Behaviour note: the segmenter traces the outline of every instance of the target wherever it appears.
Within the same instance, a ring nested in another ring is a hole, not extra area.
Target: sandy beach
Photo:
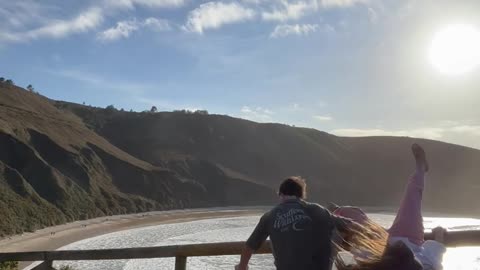
[[[21,235],[17,235],[0,240],[0,252],[40,251],[55,250],[70,243],[97,236],[114,232],[131,229],[162,224],[184,222],[203,219],[257,215],[265,212],[266,208],[260,207],[252,207],[248,208],[236,207],[230,208],[217,208],[162,211],[104,217],[81,221],[78,221],[66,224],[42,229],[31,233],[25,233]],[[20,264],[21,268],[30,264],[25,262]]]

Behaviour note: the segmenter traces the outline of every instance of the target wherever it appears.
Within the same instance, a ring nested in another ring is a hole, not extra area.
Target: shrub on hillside
[[[108,105],[105,109],[107,113],[111,114],[117,111],[118,111],[117,108],[116,109],[114,105]]]
[[[8,261],[6,262],[0,262],[0,270],[17,270],[18,268],[18,262],[14,262]]]
[[[208,115],[209,114],[207,110],[197,110],[193,113],[203,115]]]

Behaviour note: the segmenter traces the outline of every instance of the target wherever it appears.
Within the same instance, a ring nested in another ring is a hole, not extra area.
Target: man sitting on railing
[[[306,185],[304,179],[297,177],[290,177],[282,182],[279,189],[280,204],[262,216],[254,231],[247,241],[239,263],[234,269],[241,270],[246,270],[252,254],[259,249],[266,239],[270,236],[276,268],[280,270],[330,270],[333,261],[331,240],[333,229],[343,231],[350,226],[359,226],[349,219],[331,215],[329,211],[317,204],[306,202]]]

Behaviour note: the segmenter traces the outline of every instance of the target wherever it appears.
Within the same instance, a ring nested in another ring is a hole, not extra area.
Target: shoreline
[[[231,207],[221,207],[159,211],[100,217],[92,219],[73,222],[41,229],[34,232],[11,236],[0,239],[0,252],[46,251],[55,250],[71,243],[105,234],[126,230],[164,224],[185,222],[206,219],[243,216],[259,215],[269,210],[272,206],[265,206],[237,207],[233,206]],[[362,207],[367,213],[386,214],[391,214],[396,210],[388,207],[368,207]],[[432,216],[450,218],[470,218],[477,219],[478,217],[472,216],[468,217],[459,215],[426,212],[425,217]]]
[[[215,208],[187,209],[179,210],[159,211],[131,214],[101,217],[87,220],[73,222],[61,225],[41,229],[31,233],[26,233],[5,238],[0,240],[0,252],[52,251],[69,244],[82,240],[102,235],[120,231],[165,224],[178,223],[207,219],[260,215],[266,211],[268,207],[219,207]],[[30,262],[20,262],[19,269],[22,269],[32,263]]]
[[[101,217],[92,219],[73,222],[56,226],[44,228],[31,233],[26,233],[0,239],[0,253],[9,252],[48,251],[55,250],[72,243],[86,239],[121,231],[165,224],[180,223],[208,219],[248,216],[260,215],[271,209],[271,206],[253,206],[249,207],[221,207],[190,209],[159,211]],[[383,214],[392,214],[392,209],[388,207],[363,207],[363,209],[370,213]],[[425,216],[455,217],[447,214],[431,215],[434,213],[428,212]],[[33,262],[19,262],[19,269],[23,269]]]

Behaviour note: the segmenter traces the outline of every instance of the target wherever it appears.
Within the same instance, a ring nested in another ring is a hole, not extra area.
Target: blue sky
[[[467,24],[479,30],[480,24],[480,1],[404,0],[265,0],[212,1],[176,0],[19,1],[0,0],[0,76],[13,79],[17,85],[25,86],[31,83],[37,91],[51,98],[89,104],[103,107],[112,104],[119,108],[141,111],[156,105],[160,110],[189,109],[206,109],[212,113],[226,114],[262,122],[277,122],[314,128],[339,135],[354,136],[381,135],[411,136],[435,139],[480,148],[480,71],[479,67],[460,75],[445,74],[434,68],[428,57],[432,40],[438,31],[453,24]]]

